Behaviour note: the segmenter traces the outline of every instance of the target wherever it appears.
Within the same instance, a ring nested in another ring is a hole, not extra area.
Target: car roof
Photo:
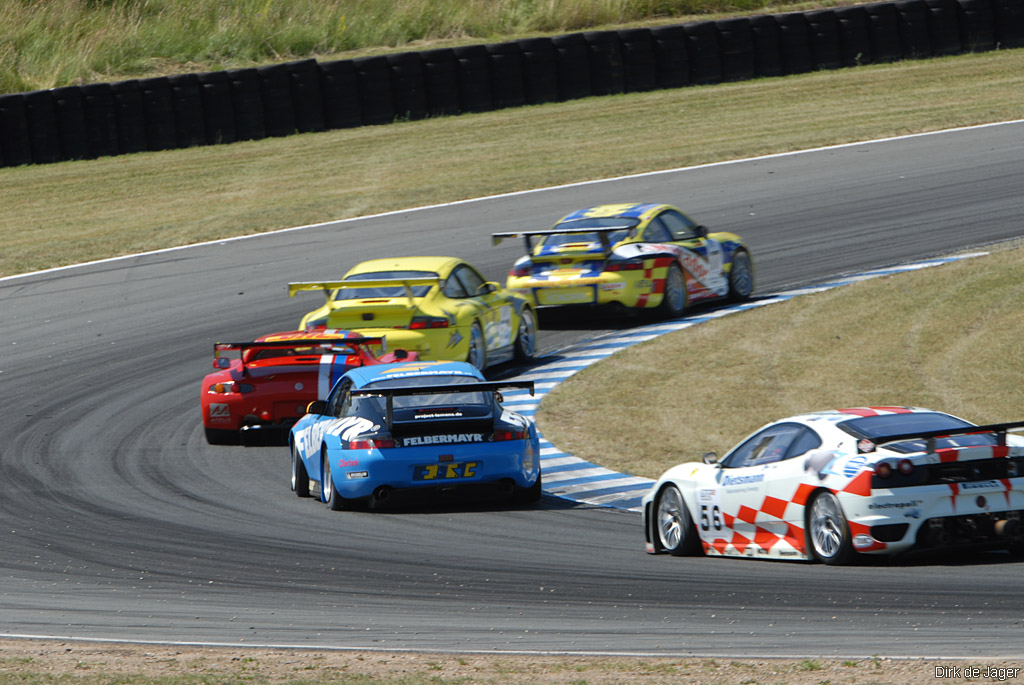
[[[818,427],[823,424],[830,424],[834,425],[854,418],[883,415],[926,413],[944,413],[925,408],[906,406],[877,406],[873,407],[857,407],[809,412],[778,420],[772,423],[797,422]]]
[[[420,362],[408,362],[366,366],[353,369],[345,374],[352,380],[355,388],[360,388],[377,381],[389,379],[396,379],[427,376],[437,377],[442,384],[445,377],[460,376],[467,376],[480,380],[484,380],[482,373],[473,366],[465,362],[443,361],[424,361]]]
[[[438,273],[442,277],[446,277],[457,264],[462,263],[460,259],[452,257],[436,256],[415,256],[411,257],[401,257],[383,258],[364,261],[351,268],[346,274],[345,278],[355,274],[388,271],[426,271]]]
[[[340,329],[309,329],[311,330],[288,331],[268,334],[256,338],[255,342],[286,342],[297,339],[306,340],[311,340],[326,339],[330,340],[345,337],[363,337],[357,332]]]
[[[563,217],[558,223],[585,218],[602,218],[617,217],[632,218],[640,220],[648,220],[654,215],[666,209],[676,209],[670,205],[650,203],[638,203],[636,204],[607,204],[588,207],[577,210]]]

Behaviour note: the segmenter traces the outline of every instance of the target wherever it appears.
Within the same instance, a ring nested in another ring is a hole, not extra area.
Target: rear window
[[[355,288],[338,289],[335,293],[333,299],[337,301],[364,299],[407,297],[405,286],[398,285],[396,286]],[[439,278],[436,272],[412,270],[403,270],[401,271],[385,271],[354,274],[346,277],[344,281],[377,280],[392,279]],[[424,297],[433,285],[419,285],[411,288],[414,297]]]
[[[858,438],[866,438],[876,443],[890,436],[914,433],[924,433],[945,430],[955,430],[972,427],[973,424],[949,415],[935,412],[914,412],[916,413],[893,414],[854,418],[837,424],[843,430]],[[996,437],[991,434],[975,434],[936,439],[936,448],[961,447],[996,444]],[[887,449],[905,453],[924,450],[927,446],[925,440],[909,440],[886,445]]]
[[[485,405],[489,405],[494,395],[489,392],[475,391],[471,392],[458,392],[418,395],[405,395],[393,397],[393,408],[398,409],[405,409],[423,407]],[[367,385],[366,389],[393,387],[426,386],[432,386],[444,383],[449,383],[454,385],[481,382],[473,376],[459,376],[445,375],[443,376],[420,376],[382,380]]]
[[[541,245],[549,247],[569,244],[590,243],[600,243],[601,239],[598,233],[584,231],[588,228],[621,228],[608,234],[609,243],[613,244],[624,239],[640,221],[636,219],[617,217],[601,217],[599,218],[585,218],[562,222],[554,226],[554,230],[580,230],[582,233],[575,233],[545,236]]]

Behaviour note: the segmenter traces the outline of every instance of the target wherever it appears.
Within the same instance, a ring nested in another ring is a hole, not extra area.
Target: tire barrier
[[[312,59],[249,68],[73,86],[0,96],[0,167],[47,163],[241,141],[492,110],[603,95],[782,76],[820,70],[1024,46],[1024,2],[1020,0],[896,0],[825,9],[644,28],[581,32],[555,36],[322,62]]]

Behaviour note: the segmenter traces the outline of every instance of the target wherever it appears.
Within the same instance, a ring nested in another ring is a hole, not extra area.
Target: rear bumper
[[[976,483],[942,484],[873,491],[869,498],[845,493],[839,495],[849,523],[855,550],[869,554],[894,554],[917,548],[941,548],[988,543],[1009,546],[1024,545],[1024,477]]]
[[[665,279],[654,279],[642,271],[627,272],[604,272],[592,277],[540,279],[529,277],[509,277],[507,284],[508,289],[527,298],[535,305],[618,304],[633,308],[644,308],[657,307],[661,302]]]
[[[395,492],[412,491],[436,491],[492,487],[504,481],[510,482],[514,487],[525,488],[534,484],[540,474],[539,447],[534,440],[520,440],[464,445],[355,450],[333,450],[329,452],[332,480],[339,494],[346,499],[364,499],[383,487]]]

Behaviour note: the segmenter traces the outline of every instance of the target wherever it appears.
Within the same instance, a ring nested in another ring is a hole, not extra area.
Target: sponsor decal
[[[699,492],[698,497],[700,501],[704,502],[713,500],[715,497],[716,489],[701,489]]]
[[[460,411],[452,409],[453,410],[444,410],[421,412],[417,412],[414,417],[416,420],[423,419],[452,418],[462,417],[463,413]]]
[[[758,474],[743,476],[723,476],[722,485],[725,486],[764,482],[764,474]]]
[[[599,286],[599,290],[604,291],[617,291],[625,289],[626,285],[624,282],[613,282],[611,283],[601,283]]]
[[[360,465],[358,459],[345,459],[343,458],[338,460],[338,465],[340,468],[353,467]]]
[[[295,386],[295,390],[300,391],[304,389],[304,384],[300,382],[296,382],[294,388]]]
[[[866,453],[873,452],[876,448],[875,444],[871,441],[865,438],[858,441],[857,446],[858,453]]]
[[[528,425],[526,419],[521,415],[503,408],[502,414],[500,418],[500,421],[525,428]]]
[[[923,502],[920,500],[910,500],[912,501],[898,502],[891,502],[873,503],[868,505],[868,510],[904,509],[906,509],[920,506]]]
[[[635,282],[634,287],[638,290],[650,290],[653,286],[653,281],[650,279],[642,279]]]
[[[867,462],[867,458],[863,456],[857,456],[848,460],[843,467],[843,475],[848,478],[852,478],[865,468]]]
[[[230,418],[230,407],[228,404],[214,403],[209,404],[209,414],[210,418]]]
[[[960,489],[963,490],[978,489],[1001,488],[1001,484],[995,480],[990,480],[988,481],[960,483]]]
[[[865,534],[858,534],[852,539],[853,546],[858,549],[864,549],[873,546],[875,543],[874,539],[870,536]]]
[[[463,443],[483,442],[483,434],[479,433],[461,433],[459,434],[450,434],[426,436],[414,436],[403,438],[403,446],[412,446],[433,445]]]

